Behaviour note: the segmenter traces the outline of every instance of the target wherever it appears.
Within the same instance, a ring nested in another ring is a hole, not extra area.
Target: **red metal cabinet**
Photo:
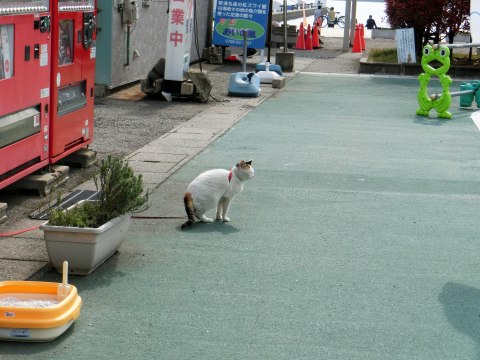
[[[96,52],[95,37],[95,0],[54,0],[52,7],[52,61],[51,84],[51,113],[50,162],[54,163],[91,143],[93,139],[94,111],[94,87]]]
[[[16,0],[16,1],[0,1],[0,189],[47,165],[49,161],[49,139],[50,129],[49,125],[51,48],[51,33],[50,0]]]

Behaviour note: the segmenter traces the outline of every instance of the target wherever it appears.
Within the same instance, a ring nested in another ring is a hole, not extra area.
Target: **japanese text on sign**
[[[227,1],[219,0],[217,6],[216,15],[220,17],[235,18],[252,19],[256,15],[266,15],[268,12],[268,8],[267,4],[259,4],[257,3],[245,2]]]
[[[245,31],[247,35],[247,43],[248,47],[257,48],[263,48],[265,45],[269,8],[269,0],[229,1],[231,0],[217,0],[215,11],[215,23],[213,37],[213,42],[215,45],[230,46],[243,46]]]
[[[170,24],[180,29],[174,29],[175,31],[169,33],[169,41],[176,46],[180,43],[182,43],[184,39],[184,35],[186,36],[192,32],[192,28],[193,24],[192,18],[187,17],[184,6],[179,6],[171,9],[171,17]],[[173,3],[185,3],[185,0],[173,0]]]
[[[193,30],[193,0],[170,0],[170,8],[168,22],[167,47],[165,75],[165,79],[171,80],[182,81],[189,69],[190,53],[191,42]]]
[[[407,28],[405,29],[397,29],[396,31],[397,53],[398,63],[416,63],[415,48],[414,28]]]

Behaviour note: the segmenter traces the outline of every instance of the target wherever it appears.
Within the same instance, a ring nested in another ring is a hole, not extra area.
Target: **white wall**
[[[108,0],[113,2],[113,9],[111,14],[111,70],[110,81],[106,84],[100,84],[110,89],[146,78],[147,74],[158,60],[166,57],[166,49],[168,18],[168,1],[151,1],[148,7],[142,7],[142,0],[137,8],[138,18],[130,34],[129,66],[127,64],[127,26],[121,24],[121,15],[118,9],[118,0]],[[203,49],[207,44],[207,32],[209,0],[196,0],[197,19],[200,57]],[[194,41],[192,41],[191,61],[199,60]],[[134,51],[140,55],[134,58]],[[97,56],[97,62],[104,61]],[[99,8],[103,2],[99,1]],[[108,31],[107,28],[100,31]],[[103,67],[99,66],[97,71]]]

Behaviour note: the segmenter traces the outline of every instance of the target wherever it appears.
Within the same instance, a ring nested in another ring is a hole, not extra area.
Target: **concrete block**
[[[109,89],[104,85],[95,85],[94,88],[94,93],[95,97],[104,97],[109,95],[110,93]]]
[[[277,88],[279,89],[284,87],[286,83],[286,78],[284,77],[278,77],[280,78],[276,78],[272,79],[272,86],[273,88]]]
[[[192,95],[194,91],[194,87],[193,83],[189,82],[183,82],[181,85],[181,92],[180,90],[181,95]]]
[[[61,165],[53,165],[50,172],[46,173],[33,174],[29,175],[12,185],[15,189],[33,190],[38,192],[42,196],[46,196],[51,192],[52,188],[57,187],[65,183],[68,179],[69,166]]]
[[[204,48],[203,51],[202,57],[208,61],[208,63],[213,64],[223,64],[222,49],[221,47],[207,47],[209,48]]]
[[[82,168],[87,168],[91,166],[96,163],[96,152],[89,149],[85,148],[77,151],[65,157],[62,161],[62,163],[71,165],[75,165]]]
[[[7,204],[5,203],[0,203],[0,224],[4,222],[7,218],[6,212],[7,208]]]
[[[209,100],[211,90],[213,86],[211,81],[208,77],[206,73],[190,71],[188,74],[193,84],[198,95],[197,97],[200,102],[205,103]]]
[[[283,70],[285,72],[293,72],[294,67],[294,63],[295,53],[291,52],[277,52],[276,54],[275,63],[280,66]]]

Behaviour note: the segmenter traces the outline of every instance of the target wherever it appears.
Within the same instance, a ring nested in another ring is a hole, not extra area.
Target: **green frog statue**
[[[439,118],[452,119],[452,114],[446,110],[448,110],[451,102],[451,95],[449,89],[452,79],[446,74],[450,67],[450,51],[448,47],[442,46],[435,48],[430,45],[425,45],[422,51],[423,55],[421,61],[422,68],[425,72],[419,75],[418,79],[420,83],[420,88],[417,97],[420,108],[416,111],[416,115],[427,116],[432,108],[436,110]],[[432,76],[437,76],[440,82],[442,89],[442,93],[429,96],[427,87],[430,81]],[[433,67],[430,63],[434,61],[440,63],[440,67]]]

